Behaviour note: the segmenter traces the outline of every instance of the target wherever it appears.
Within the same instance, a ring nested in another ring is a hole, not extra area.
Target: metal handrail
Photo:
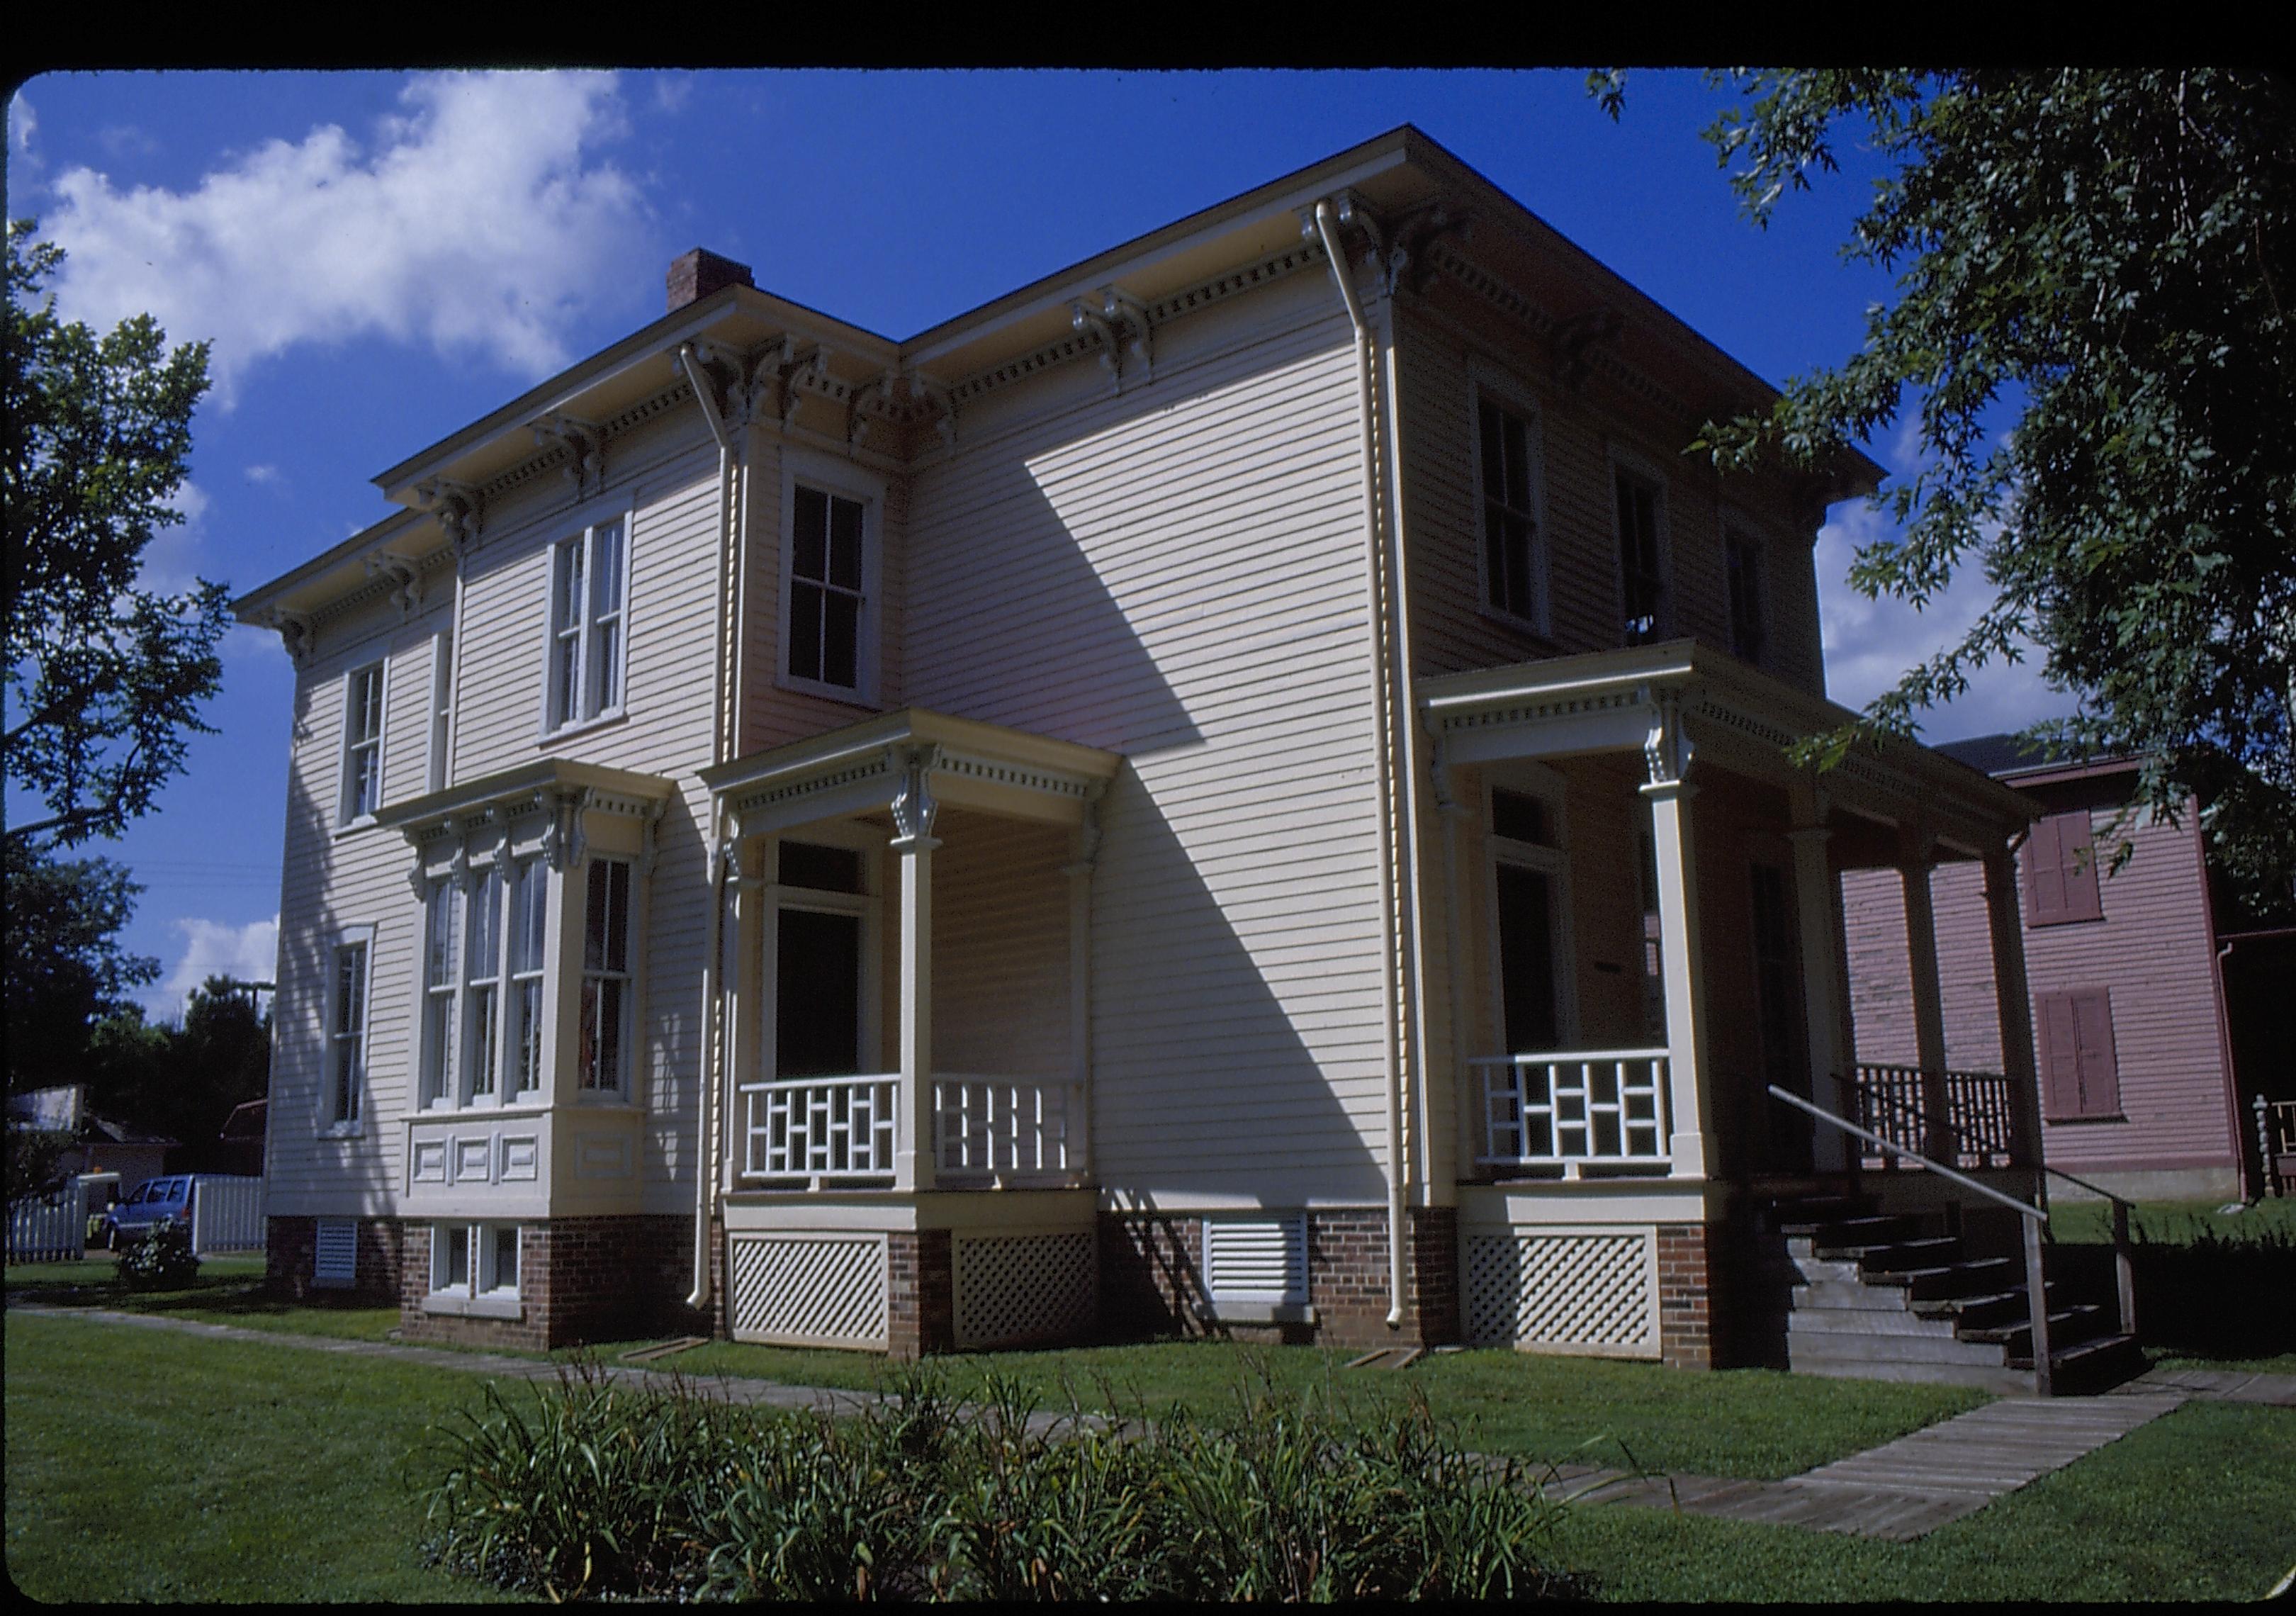
[[[2122,1333],[2133,1337],[2137,1330],[2129,1220],[2134,1203],[2076,1176],[2042,1161],[2042,1170],[2096,1194],[2111,1203],[2116,1288]]]
[[[1768,1094],[1837,1128],[1857,1136],[1900,1157],[1916,1161],[1951,1181],[2010,1208],[2021,1217],[2036,1393],[2046,1398],[2054,1393],[2046,1284],[2042,1268],[2040,1227],[2049,1220],[2046,1210],[2018,1201],[1915,1153],[1908,1151],[1775,1085],[1767,1085]]]

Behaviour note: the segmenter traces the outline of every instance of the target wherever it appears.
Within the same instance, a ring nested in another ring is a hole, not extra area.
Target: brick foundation
[[[409,1222],[405,1226],[399,1299],[403,1338],[543,1350],[594,1341],[711,1329],[714,1321],[684,1306],[691,1286],[691,1218],[672,1215],[647,1216],[566,1218],[526,1224],[521,1230],[519,1315],[509,1318],[435,1313],[424,1307],[430,1292],[430,1224]]]
[[[922,1356],[954,1351],[953,1240],[948,1229],[929,1229],[892,1233],[888,1237],[888,1355],[896,1360],[912,1361]]]
[[[1660,1333],[1662,1361],[1669,1367],[1703,1370],[1718,1366],[1716,1345],[1721,1287],[1718,1284],[1726,1261],[1725,1226],[1660,1225],[1657,1231],[1660,1300]]]
[[[1307,1214],[1308,1300],[1317,1317],[1314,1325],[1251,1325],[1214,1318],[1201,1267],[1202,1218],[1193,1215],[1103,1212],[1099,1220],[1102,1317],[1108,1333],[1119,1338],[1145,1334],[1215,1334],[1241,1340],[1300,1341],[1343,1346],[1434,1345],[1460,1339],[1456,1210],[1440,1207],[1414,1210],[1408,1216],[1404,1317],[1400,1327],[1390,1328],[1387,1220],[1385,1208],[1319,1210]]]
[[[318,1219],[311,1217],[267,1217],[266,1221],[266,1288],[298,1302],[337,1298],[385,1302],[398,1298],[402,1288],[403,1231],[395,1219],[357,1219],[354,1285],[348,1288],[316,1286],[316,1240]]]

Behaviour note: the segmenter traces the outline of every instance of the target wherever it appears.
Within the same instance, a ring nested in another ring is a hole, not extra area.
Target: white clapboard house
[[[1811,545],[1826,509],[1879,475],[1854,455],[1832,477],[1718,474],[1681,449],[1704,418],[1767,404],[1772,390],[1417,131],[1405,127],[897,342],[777,298],[711,253],[676,260],[664,316],[378,476],[390,515],[237,603],[242,620],[275,626],[297,663],[267,1166],[276,1277],[395,1292],[412,1334],[538,1343],[703,1325],[742,1340],[911,1352],[1181,1327],[1375,1344],[1464,1340],[1706,1364],[1728,1335],[1727,1272],[1770,1197],[1856,1167],[1858,1144],[1767,1096],[1768,1084],[1855,1112],[1838,874],[1976,860],[2004,879],[2030,806],[1986,775],[1906,743],[1816,777],[1785,750],[1846,716],[1824,699]],[[2013,898],[1998,964],[2009,1071],[1952,1091],[1968,1125],[2020,1160],[2037,1128]]]

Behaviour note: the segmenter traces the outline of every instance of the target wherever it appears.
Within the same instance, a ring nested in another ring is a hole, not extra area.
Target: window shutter
[[[2079,1114],[2086,1116],[2118,1116],[2121,1111],[2118,1093],[2117,1062],[2111,1021],[2109,990],[2096,988],[2066,995],[2070,1003],[2079,1046]]]
[[[2058,816],[2058,846],[2064,907],[2063,920],[2069,922],[2101,920],[2102,915],[2098,879],[2088,815],[2083,812]]]
[[[2064,918],[2064,894],[2059,843],[2060,820],[2051,816],[2034,824],[2022,850],[2028,903],[2028,922],[2035,925],[2055,923]]]
[[[2036,1029],[2039,1036],[2039,1061],[2045,1115],[2051,1120],[2075,1118],[2081,1113],[2079,1043],[2073,1002],[2075,995],[2054,992],[2037,997]]]

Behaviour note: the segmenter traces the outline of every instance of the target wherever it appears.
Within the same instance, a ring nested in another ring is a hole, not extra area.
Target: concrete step
[[[1797,1308],[1787,1316],[1790,1333],[1817,1334],[1841,1333],[1904,1336],[1941,1340],[1961,1339],[1950,1320],[1927,1318],[1903,1309],[1839,1308]]]
[[[1964,1341],[1947,1331],[1936,1333],[1811,1328],[1809,1321],[1797,1316],[1788,1320],[1787,1341],[1789,1367],[1798,1367],[1805,1355],[1833,1361],[1948,1364],[2009,1367],[2008,1351],[2000,1344]]]
[[[1969,1386],[2003,1396],[2032,1395],[2036,1382],[2031,1371],[1968,1364],[1878,1362],[1807,1355],[1795,1357],[1791,1365],[1792,1372],[1824,1377]]]
[[[1792,1307],[1796,1310],[1843,1310],[1873,1311],[1901,1316],[1909,1312],[1921,1313],[1923,1307],[1941,1304],[1914,1304],[1910,1308],[1903,1289],[1893,1286],[1870,1285],[1857,1278],[1822,1280],[1792,1286]]]

